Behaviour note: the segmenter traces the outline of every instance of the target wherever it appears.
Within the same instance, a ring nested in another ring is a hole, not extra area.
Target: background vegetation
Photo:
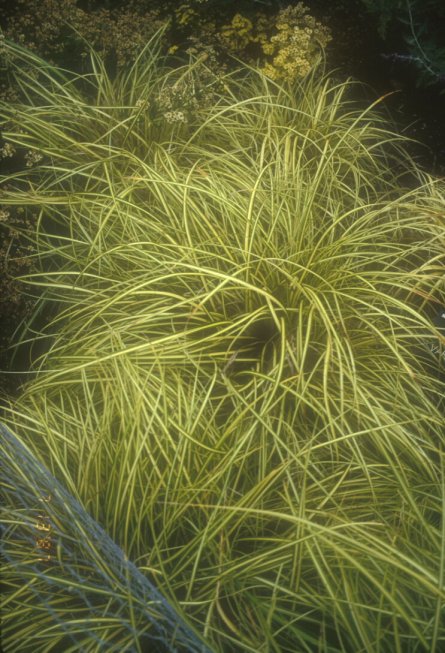
[[[401,35],[405,51],[388,53],[386,56],[394,62],[409,64],[416,72],[416,83],[421,87],[432,85],[437,85],[441,87],[441,92],[445,93],[445,42],[443,38],[443,27],[445,19],[445,4],[439,0],[429,0],[420,2],[419,0],[361,0],[369,13],[377,17],[379,33],[384,40],[388,40],[390,34],[397,32]]]

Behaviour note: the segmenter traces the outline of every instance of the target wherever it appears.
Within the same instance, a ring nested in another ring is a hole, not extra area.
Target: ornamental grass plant
[[[405,139],[393,133],[375,106],[360,110],[351,99],[351,83],[338,83],[317,68],[303,80],[282,86],[247,66],[218,80],[200,59],[170,70],[160,55],[155,37],[130,69],[113,78],[93,52],[91,74],[69,75],[18,46],[6,43],[7,62],[23,99],[2,109],[5,141],[43,157],[32,168],[10,175],[0,201],[10,211],[17,205],[40,215],[34,230],[29,230],[38,269],[25,279],[39,296],[34,317],[24,325],[16,346],[34,351],[33,372],[19,398],[4,405],[3,421],[39,464],[45,467],[207,643],[217,653],[371,652],[375,653],[437,651],[444,645],[445,502],[443,337],[430,321],[429,308],[444,305],[445,222],[443,182],[422,173],[407,153]],[[82,550],[74,559],[65,545],[80,532],[76,519],[63,521],[55,511],[46,520],[56,534],[46,561],[37,543],[27,557],[7,561],[6,648],[12,651],[19,610],[26,609],[27,627],[21,650],[35,650],[42,628],[47,636],[40,650],[53,651],[89,621],[84,611],[63,620],[64,591],[34,599],[34,583],[45,593],[45,576],[57,578],[67,556],[81,579],[101,559]],[[4,479],[8,550],[13,550],[20,520],[14,491],[23,496],[24,478],[10,465]],[[187,88],[190,108],[176,121],[165,115],[161,97]],[[101,636],[81,641],[84,651],[117,650],[115,630],[104,629]],[[110,594],[95,592],[95,614],[109,614]],[[126,650],[139,651],[137,633],[132,643],[122,635]],[[112,561],[105,559],[106,574],[113,578]],[[52,316],[39,328],[39,315]]]

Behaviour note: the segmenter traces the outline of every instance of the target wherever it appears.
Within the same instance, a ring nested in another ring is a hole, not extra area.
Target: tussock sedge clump
[[[35,230],[30,230],[38,269],[25,277],[39,296],[35,319],[25,324],[18,346],[39,346],[32,376],[19,397],[4,406],[3,420],[38,464],[46,468],[215,652],[438,652],[445,643],[443,612],[445,592],[443,337],[431,323],[428,310],[444,304],[445,223],[443,182],[421,173],[406,152],[405,139],[392,133],[375,107],[360,110],[348,99],[350,83],[337,83],[316,70],[299,82],[284,86],[247,67],[211,85],[210,74],[199,60],[174,70],[165,68],[154,38],[127,72],[111,80],[99,58],[92,54],[92,73],[78,77],[52,67],[19,47],[6,43],[7,62],[24,99],[2,109],[5,141],[43,156],[33,167],[11,175],[0,200],[6,211],[17,205],[40,215]],[[112,561],[80,552],[72,557],[67,543],[80,535],[89,542],[89,528],[41,509],[40,523],[52,525],[54,536],[49,553],[37,547],[7,561],[5,644],[12,651],[15,634],[21,631],[21,650],[53,651],[91,624],[66,592],[45,590],[45,577],[62,578],[66,557],[92,592],[91,565],[113,579]],[[36,499],[17,468],[5,478],[8,551],[33,517]],[[114,620],[109,629],[110,592],[94,592],[95,636],[81,641],[84,651],[119,650]],[[158,100],[176,84],[193,94],[203,77],[214,102],[192,103],[186,120],[168,121]],[[142,623],[127,586],[133,641],[123,628],[124,650],[145,650],[135,634]],[[14,485],[29,503],[14,500]],[[426,342],[440,355],[423,354]],[[116,608],[113,620],[125,617],[123,608]],[[52,316],[38,329],[39,315]],[[32,594],[36,582],[42,601]]]

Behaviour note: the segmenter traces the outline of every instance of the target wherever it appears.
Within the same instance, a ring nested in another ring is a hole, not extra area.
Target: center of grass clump
[[[273,362],[277,348],[279,348],[281,335],[273,319],[264,317],[247,326],[247,327],[234,341],[230,350],[230,355],[224,369],[224,373],[239,378],[244,373],[252,371],[267,373]]]

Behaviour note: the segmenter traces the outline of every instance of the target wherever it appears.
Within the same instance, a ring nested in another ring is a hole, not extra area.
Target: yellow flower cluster
[[[195,55],[201,54],[206,48],[218,48],[219,56],[215,49],[217,64],[221,65],[225,55],[229,54],[246,60],[254,66],[260,59],[260,65],[263,72],[272,79],[283,81],[290,81],[306,75],[313,67],[321,51],[331,40],[331,31],[309,14],[309,9],[301,2],[295,5],[279,10],[274,17],[258,11],[251,14],[249,18],[237,12],[228,23],[219,26],[216,21],[203,14],[198,16],[196,5],[189,0],[189,3],[181,5],[178,11],[181,23],[190,22],[189,28],[193,26],[193,33],[188,36],[189,43],[193,44],[188,51]]]
[[[275,22],[276,33],[268,39],[263,36],[260,37],[263,53],[270,58],[261,70],[271,79],[291,81],[297,78],[302,77],[309,73],[313,66],[321,49],[325,47],[332,39],[330,30],[317,21],[313,16],[308,15],[308,8],[301,2],[294,6],[290,6],[278,12]]]
[[[188,24],[198,17],[196,11],[188,4],[182,4],[177,8],[175,12],[176,18],[178,25],[183,26]]]
[[[232,18],[231,23],[222,27],[219,33],[219,40],[229,51],[234,52],[242,50],[250,43],[255,41],[256,39],[253,33],[253,24],[249,19],[238,13]]]

